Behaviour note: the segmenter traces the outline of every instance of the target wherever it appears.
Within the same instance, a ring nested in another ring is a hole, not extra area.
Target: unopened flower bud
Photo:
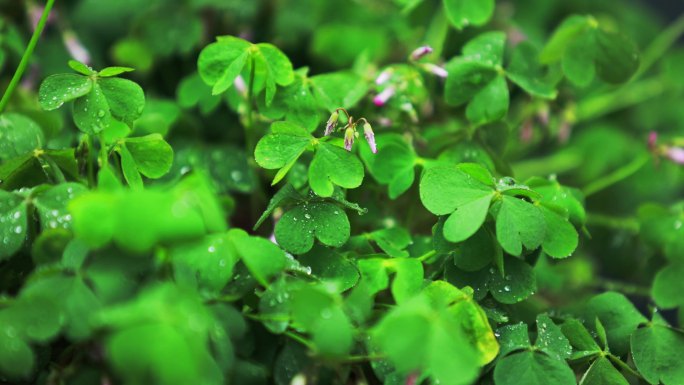
[[[365,138],[371,149],[371,150],[374,154],[377,153],[377,148],[375,140],[374,133],[371,126],[368,122],[365,122],[363,126]]]
[[[666,150],[666,156],[671,160],[676,163],[681,165],[684,164],[684,148],[678,147],[671,147]]]
[[[355,138],[355,131],[353,127],[351,126],[347,126],[344,137],[344,146],[347,151],[351,151]]]
[[[380,93],[374,97],[373,101],[376,106],[383,106],[395,93],[395,87],[391,86],[385,89]]]
[[[337,125],[338,120],[339,116],[338,111],[334,111],[329,118],[326,124],[325,131],[324,135],[327,136],[333,133]]]
[[[431,63],[425,63],[423,66],[427,71],[441,78],[445,78],[449,75],[448,74],[447,70],[442,67],[439,66]]]
[[[89,53],[85,46],[82,44],[75,33],[71,31],[67,31],[63,33],[63,40],[66,47],[71,57],[79,62],[87,64],[90,63],[91,58]]]
[[[651,131],[648,136],[648,146],[652,151],[656,149],[657,139],[658,139],[658,135],[656,131]]]
[[[387,69],[383,71],[376,77],[375,82],[378,85],[384,84],[386,82],[390,79],[392,73],[392,69]]]
[[[433,51],[432,47],[426,45],[417,48],[411,53],[410,58],[415,61],[425,56]]]

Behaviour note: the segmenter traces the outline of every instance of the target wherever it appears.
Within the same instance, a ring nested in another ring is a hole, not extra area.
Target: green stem
[[[587,218],[587,226],[598,226],[612,229],[617,230],[624,230],[628,231],[632,233],[639,233],[639,223],[636,218],[632,218],[630,217],[626,218],[614,217],[601,214],[592,213],[588,213]]]
[[[612,92],[598,94],[579,101],[576,108],[576,123],[592,120],[629,107],[640,104],[663,93],[667,89],[667,85],[663,83],[661,79],[653,78],[630,83]]]
[[[636,378],[640,380],[645,381],[645,379],[636,371],[617,357],[612,354],[608,354],[608,357],[611,362],[615,365],[627,372]]]
[[[651,297],[651,292],[649,288],[618,281],[603,279],[599,279],[595,285],[602,290],[611,291],[615,291],[620,292],[624,294],[645,297]]]
[[[432,250],[424,254],[417,258],[419,261],[423,262],[429,259],[437,254],[438,253],[434,250]]]
[[[55,0],[47,0],[46,4],[38,24],[35,29],[27,47],[15,72],[0,102],[0,113],[3,112],[20,80],[28,65],[30,59],[40,36],[45,26],[52,7]]]
[[[251,59],[251,65],[248,88],[247,103],[247,117],[246,122],[245,133],[247,148],[251,157],[255,148],[254,137],[254,94],[255,72],[255,60],[253,56]]]
[[[631,176],[637,172],[650,161],[650,154],[647,153],[642,155],[626,165],[610,174],[602,178],[588,184],[583,190],[584,195],[587,197],[603,190]]]
[[[653,42],[647,47],[642,56],[641,65],[635,77],[638,78],[649,69],[675,44],[684,33],[684,15],[681,15],[653,40]]]
[[[289,331],[285,331],[283,334],[296,341],[300,343],[310,349],[314,348],[313,347],[313,343],[312,342],[297,334],[293,332]]]

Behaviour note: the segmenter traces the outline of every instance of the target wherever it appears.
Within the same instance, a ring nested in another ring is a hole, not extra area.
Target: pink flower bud
[[[410,58],[415,61],[433,52],[433,50],[430,46],[426,45],[417,48],[411,53]]]
[[[684,148],[678,147],[671,147],[666,150],[666,155],[669,159],[678,164],[684,164]]]
[[[425,63],[423,66],[427,71],[437,76],[442,78],[446,78],[448,76],[448,72],[444,68],[431,63]]]
[[[364,126],[363,126],[365,138],[374,154],[377,153],[377,148],[374,136],[374,133],[371,126],[368,122],[365,122]]]
[[[652,150],[654,150],[656,147],[657,140],[658,136],[657,132],[653,131],[650,131],[648,137],[648,147]]]
[[[347,151],[351,151],[352,150],[352,146],[354,142],[355,138],[355,131],[352,126],[348,126],[346,129],[344,137],[344,146]]]
[[[391,69],[386,69],[379,74],[375,80],[375,84],[380,85],[386,83],[391,77],[392,71]]]
[[[376,106],[381,106],[385,105],[388,100],[395,94],[395,87],[391,86],[385,89],[380,93],[374,97],[373,101]]]
[[[76,35],[76,34],[71,31],[65,31],[63,34],[63,39],[64,43],[72,58],[82,63],[89,64],[90,62],[90,55],[87,49],[82,44]]]
[[[324,135],[327,136],[333,133],[337,125],[339,115],[337,111],[334,111],[329,118],[326,124],[325,131]]]
[[[247,94],[247,86],[245,82],[243,77],[239,74],[235,79],[233,83],[234,86],[237,91],[241,94],[246,96]]]

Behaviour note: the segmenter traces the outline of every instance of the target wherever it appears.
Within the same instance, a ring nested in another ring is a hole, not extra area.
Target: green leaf
[[[455,28],[462,29],[471,25],[476,26],[480,26],[486,24],[492,16],[494,12],[495,4],[495,0],[444,0],[444,5],[448,19]]]
[[[575,385],[576,381],[574,373],[565,361],[557,359],[539,352],[529,351],[525,351],[506,356],[499,361],[494,369],[494,380],[497,385],[518,385],[520,379],[525,378],[525,385]]]
[[[356,156],[342,148],[325,142],[320,142],[316,149],[316,153],[310,165],[308,174],[309,178],[309,183],[313,191],[318,195],[322,197],[331,197],[334,191],[334,186],[350,189],[356,188],[360,186],[363,180],[364,174],[364,169],[362,164]]]
[[[97,73],[99,77],[111,77],[119,75],[125,73],[134,71],[134,69],[129,67],[123,67],[116,66],[112,67],[107,67],[101,70]]]
[[[95,83],[86,95],[75,100],[73,107],[73,118],[76,125],[81,131],[90,135],[95,135],[101,132],[110,126],[112,117],[110,110],[110,106],[106,97],[99,83]]]
[[[624,295],[614,292],[608,292],[595,296],[587,302],[582,314],[584,319],[591,324],[597,317],[606,330],[609,345],[613,354],[622,355],[628,352],[629,345],[629,338],[639,325],[646,322],[646,319]]]
[[[178,283],[184,283],[209,289],[214,292],[220,292],[229,281],[232,276],[234,266],[238,259],[230,245],[226,236],[222,234],[206,236],[200,240],[175,246],[169,250],[169,257],[174,269],[174,275]]]
[[[284,270],[286,266],[286,257],[284,252],[276,245],[264,238],[248,236],[243,230],[233,229],[228,234],[230,239],[238,254],[256,280],[266,287],[270,279]]]
[[[121,159],[121,166],[124,177],[128,184],[132,188],[136,190],[141,190],[143,187],[143,181],[137,166],[135,160],[130,152],[126,146],[122,146],[118,149]]]
[[[51,75],[42,82],[39,91],[39,101],[42,108],[49,111],[54,110],[60,107],[66,102],[82,97],[90,93],[93,88],[94,82],[89,78],[84,76],[72,74],[58,74],[56,75]]]
[[[6,325],[0,334],[0,373],[5,376],[15,379],[28,379],[33,371],[35,360],[33,352],[28,344],[23,340],[12,334],[12,332],[8,329],[13,327],[10,325]]]
[[[367,94],[369,87],[366,81],[358,75],[352,72],[334,72],[314,76],[309,78],[315,98],[322,107],[329,111],[333,111],[337,108],[342,108],[349,109],[355,106]]]
[[[269,202],[268,206],[257,221],[253,228],[254,231],[270,216],[277,207],[281,207],[288,203],[302,201],[305,199],[296,190],[292,185],[288,183],[275,193]]]
[[[246,58],[242,56],[249,51],[252,44],[242,39],[228,36],[223,36],[220,40],[205,47],[201,52],[198,59],[198,71],[203,81],[207,84],[214,87],[220,81],[225,84],[230,76],[234,77],[224,90],[228,88],[232,84],[232,80],[239,74],[241,68],[237,69],[235,63],[236,61],[240,64],[244,65]],[[237,70],[237,73],[233,74]]]
[[[526,350],[532,347],[530,343],[529,334],[527,324],[521,322],[516,324],[506,325],[497,329],[499,344],[500,342],[500,355],[503,357],[511,353],[521,350]]]
[[[566,336],[570,343],[577,351],[584,352],[592,352],[597,353],[601,351],[601,349],[584,325],[578,319],[569,319],[561,325],[562,332]]]
[[[287,122],[274,122],[271,127],[271,132],[260,139],[256,146],[254,156],[258,165],[267,169],[282,169],[271,184],[275,184],[283,177],[301,155],[311,144],[314,138],[303,128],[297,125]]]
[[[549,79],[538,60],[539,52],[530,42],[523,42],[518,44],[512,54],[511,61],[506,70],[507,77],[530,95],[547,99],[555,99],[557,95],[554,85]]]
[[[27,208],[27,204],[21,196],[15,194],[0,190],[0,237],[2,244],[0,248],[0,261],[8,258],[17,252],[23,245],[25,240],[28,227]]]
[[[658,306],[662,308],[671,308],[683,305],[684,301],[681,294],[684,289],[684,283],[682,279],[684,271],[684,262],[678,261],[667,265],[656,274],[651,291],[653,298]]]
[[[601,356],[596,359],[583,376],[580,385],[629,385],[629,383],[620,372],[613,366],[608,358]]]
[[[433,378],[441,383],[456,384],[470,384],[476,377],[479,370],[479,354],[470,345],[452,316],[445,312],[438,312],[432,309],[424,297],[420,296],[391,310],[374,328],[371,332],[372,340],[389,359],[400,373],[409,373],[422,368]]]
[[[336,205],[324,202],[312,202],[295,206],[284,214],[275,226],[275,236],[278,243],[286,250],[294,254],[304,254],[313,247],[315,237],[326,246],[339,247],[346,243],[350,235],[350,225],[346,213]]]
[[[684,334],[660,322],[655,322],[634,331],[631,337],[631,352],[635,365],[639,372],[650,384],[679,385],[684,377],[684,363],[681,359],[684,354]]]
[[[272,44],[266,43],[260,43],[255,46],[258,48],[258,52],[264,57],[267,69],[267,84],[270,78],[277,85],[284,86],[291,84],[294,80],[294,74],[292,64],[285,54]],[[267,86],[266,91],[266,104],[269,105],[273,99],[275,92],[275,86],[273,86],[273,91],[269,91],[269,87]]]
[[[393,227],[395,228],[390,228],[378,230],[370,234],[370,236],[382,250],[390,256],[396,258],[404,258],[409,256],[409,253],[404,249],[414,242],[412,242],[411,237],[407,230],[399,227]]]
[[[570,343],[562,332],[560,327],[555,324],[548,315],[542,314],[538,315],[536,320],[537,326],[537,338],[535,344],[535,346],[549,355],[559,360],[567,360],[572,354],[572,348]]]
[[[13,158],[23,155],[32,151],[43,147],[45,143],[45,138],[43,132],[37,124],[31,119],[25,116],[14,113],[5,113],[0,115],[0,160],[7,161]]]
[[[483,224],[487,214],[490,203],[494,195],[493,186],[484,183],[470,173],[465,172],[463,167],[450,165],[432,167],[426,171],[421,179],[420,186],[420,197],[423,204],[432,214],[441,215],[451,214],[444,224],[444,237],[450,242],[460,242],[472,236]],[[478,172],[489,173],[482,167]]]
[[[124,146],[127,148],[135,162],[136,167],[139,172],[147,177],[155,179],[164,176],[170,169],[173,162],[173,150],[160,134],[152,134],[143,137],[129,138],[125,138]]]
[[[68,62],[68,66],[75,71],[78,72],[83,75],[88,76],[95,75],[98,73],[97,72],[87,65],[81,62],[74,60],[69,60]]]
[[[639,56],[636,46],[626,37],[617,33],[601,28],[596,20],[590,16],[580,16],[574,15],[565,20],[558,28],[540,55],[541,63],[548,64],[561,61],[563,71],[569,80],[575,84],[582,87],[589,85],[596,75],[608,83],[623,83],[629,80],[639,67]]]
[[[235,80],[239,75],[243,69],[245,65],[247,60],[250,56],[249,50],[245,50],[242,54],[237,57],[228,67],[225,71],[213,86],[212,89],[212,95],[216,95],[220,94],[224,92],[233,85]]]
[[[340,293],[354,287],[359,280],[360,274],[353,261],[344,257],[333,250],[320,246],[315,246],[307,253],[299,256],[298,260],[302,264],[310,267],[312,274],[320,279],[324,282],[329,282],[333,284],[337,287]]]
[[[499,209],[496,219],[496,236],[499,242],[505,251],[511,255],[520,256],[524,247],[529,250],[535,249],[541,245],[545,238],[546,230],[544,218],[541,210],[536,206],[521,199],[505,195],[503,195],[499,204],[498,202]]]
[[[475,272],[464,271],[451,264],[446,265],[445,277],[449,282],[458,287],[471,286],[474,290],[474,298],[480,300],[486,296],[487,292],[490,292],[496,301],[506,304],[514,304],[522,301],[529,297],[536,292],[537,288],[536,277],[534,271],[531,266],[517,258],[508,256],[504,256],[503,263],[503,273],[493,266],[488,267]]]
[[[376,141],[378,148],[378,152],[374,154],[366,147],[361,147],[361,156],[371,175],[381,184],[389,186],[388,192],[390,199],[395,199],[409,189],[412,185],[415,179],[415,173],[414,168],[418,160],[413,147],[402,138],[394,135],[385,134],[376,136]]]
[[[397,304],[401,304],[406,302],[412,297],[416,295],[422,288],[424,272],[422,263],[416,259],[404,258],[395,258],[388,261],[388,267],[395,272],[395,276],[392,282],[391,289],[392,294]]]
[[[33,202],[38,212],[43,230],[59,228],[71,229],[71,224],[72,216],[68,210],[68,204],[75,198],[89,190],[85,186],[75,183],[64,183],[52,187],[36,195]]]
[[[578,245],[578,233],[570,222],[554,211],[541,205],[541,211],[545,220],[546,228],[545,237],[542,246],[543,251],[550,256],[554,258],[565,258],[569,256],[574,252]]]
[[[105,96],[112,116],[132,127],[134,122],[143,112],[145,105],[145,97],[144,92],[140,86],[134,82],[126,79],[116,78],[103,78],[97,82]]]

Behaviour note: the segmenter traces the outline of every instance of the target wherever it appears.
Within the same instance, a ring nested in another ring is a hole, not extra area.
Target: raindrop
[[[17,234],[21,234],[21,233],[23,229],[21,226],[18,226],[14,228],[14,232]]]
[[[323,319],[330,319],[332,315],[332,312],[328,309],[323,309],[320,314]]]
[[[214,253],[216,251],[215,246],[211,245],[213,246],[209,246],[208,248],[208,252],[210,253]]]
[[[511,291],[511,287],[508,285],[507,284],[504,288],[504,291],[509,292]]]
[[[304,215],[306,219],[311,219],[311,216],[307,213],[304,214]]]

